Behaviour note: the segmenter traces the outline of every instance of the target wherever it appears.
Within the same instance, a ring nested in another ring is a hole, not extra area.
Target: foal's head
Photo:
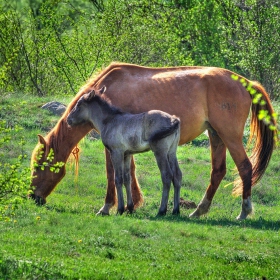
[[[73,126],[81,124],[90,121],[90,117],[91,105],[90,107],[91,102],[95,96],[96,94],[95,90],[92,90],[92,91],[88,93],[83,95],[78,101],[67,117],[67,122],[69,126]],[[106,89],[105,85],[97,92],[100,94],[104,93]]]

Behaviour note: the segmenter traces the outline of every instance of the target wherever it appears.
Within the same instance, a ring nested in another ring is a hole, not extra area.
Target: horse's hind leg
[[[130,172],[131,162],[131,155],[126,155],[124,158],[124,174],[123,172],[124,178],[124,184],[126,189],[127,197],[127,210],[131,213],[133,212],[134,206],[132,198],[131,189],[131,176]]]
[[[243,146],[242,142],[240,141],[239,145],[230,143],[226,144],[232,157],[236,165],[242,182],[240,182],[240,186],[237,186],[236,190],[237,194],[239,189],[242,189],[242,197],[243,199],[242,204],[242,208],[240,213],[237,217],[238,220],[241,220],[246,219],[247,216],[252,213],[253,208],[251,202],[251,198],[252,176],[252,165],[247,155]]]
[[[221,181],[226,173],[226,147],[222,140],[218,135],[215,130],[209,131],[210,144],[211,146],[211,151],[212,167],[210,183],[203,198],[194,212],[190,214],[191,219],[192,217],[198,218],[202,215],[207,213],[210,207],[213,198],[218,188]]]

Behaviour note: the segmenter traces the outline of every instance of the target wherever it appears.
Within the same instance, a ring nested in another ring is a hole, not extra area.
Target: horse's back
[[[190,141],[195,138],[208,128],[209,123],[217,130],[223,130],[223,127],[229,127],[234,123],[236,128],[241,131],[249,112],[251,101],[250,95],[242,85],[231,78],[232,72],[225,69],[210,67],[188,67],[154,68],[142,67],[136,65],[118,64],[113,66],[97,83],[98,88],[104,85],[108,88],[104,94],[114,105],[120,108],[125,112],[136,113],[144,112],[155,109],[160,110],[179,117],[181,121],[181,144]]]

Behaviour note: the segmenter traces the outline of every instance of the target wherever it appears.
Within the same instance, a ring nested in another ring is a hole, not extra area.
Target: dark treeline
[[[280,1],[274,0],[83,0],[0,0],[0,94],[11,92],[19,92],[36,94],[40,96],[56,94],[75,94],[82,84],[95,72],[113,61],[133,63],[149,66],[199,65],[223,67],[232,70],[253,80],[257,80],[262,83],[273,98],[280,98],[280,53],[279,49],[280,35]]]

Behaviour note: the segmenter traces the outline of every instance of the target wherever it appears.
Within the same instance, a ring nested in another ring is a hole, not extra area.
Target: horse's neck
[[[68,126],[65,119],[62,118],[58,124],[59,126],[58,128],[54,128],[47,136],[49,140],[50,145],[54,150],[56,160],[66,162],[66,161],[73,150],[74,148],[85,135],[92,130],[92,126],[89,124],[83,124],[85,125],[69,128]]]

